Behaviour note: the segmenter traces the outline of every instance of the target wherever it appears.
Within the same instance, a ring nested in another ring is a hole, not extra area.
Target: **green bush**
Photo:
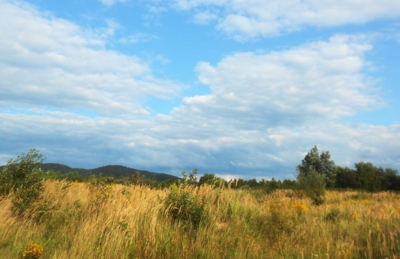
[[[319,205],[323,204],[325,201],[325,185],[324,178],[319,174],[313,168],[309,168],[308,170],[298,175],[297,179],[298,181],[298,188],[303,191],[304,191],[307,196],[312,200],[313,204],[318,206]]]
[[[191,188],[186,187],[182,186],[178,186],[175,184],[170,187],[170,191],[165,201],[165,205],[167,213],[171,216],[174,221],[181,221],[194,227],[197,228],[205,216],[204,201],[199,196],[192,193]]]
[[[16,159],[10,159],[7,164],[0,173],[0,196],[6,196],[12,193],[12,200],[14,212],[21,214],[29,208],[32,203],[39,199],[40,196],[43,189],[42,182],[43,173],[39,167],[44,159],[40,152],[34,149],[30,149],[27,154],[23,154]]]

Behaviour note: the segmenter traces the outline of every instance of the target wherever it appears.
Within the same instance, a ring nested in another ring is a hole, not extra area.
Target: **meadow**
[[[232,189],[228,187],[196,186],[189,185],[158,189],[137,185],[97,185],[59,180],[44,180],[43,185],[44,189],[39,199],[21,216],[12,212],[12,194],[0,199],[0,258],[41,258],[45,259],[96,258],[276,258],[400,258],[400,195],[392,192],[368,193],[356,191],[327,191],[325,202],[319,206],[312,205],[311,200],[292,190],[279,190],[269,193],[262,190],[242,189]]]

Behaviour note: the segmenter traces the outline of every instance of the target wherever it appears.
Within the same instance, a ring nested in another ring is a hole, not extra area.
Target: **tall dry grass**
[[[185,187],[187,191],[204,201],[205,217],[197,229],[184,221],[172,220],[164,203],[168,196],[168,190],[157,190],[142,186],[93,186],[81,183],[68,183],[64,181],[45,181],[45,190],[41,199],[24,217],[14,217],[10,210],[11,204],[10,197],[0,200],[0,258],[21,258],[25,247],[31,243],[39,244],[45,248],[41,258],[227,258],[399,258],[400,250],[400,195],[392,193],[369,194],[354,192],[328,192],[326,204],[316,207],[306,198],[299,198],[291,191],[279,190],[269,195],[260,191],[220,189],[207,186],[199,188]]]

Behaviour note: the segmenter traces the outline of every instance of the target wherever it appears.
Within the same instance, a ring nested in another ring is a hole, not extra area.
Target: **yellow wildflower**
[[[35,259],[40,258],[43,253],[44,249],[43,246],[34,243],[29,245],[24,249],[23,256],[23,258],[30,259]]]
[[[298,212],[303,213],[304,211],[304,213],[309,211],[309,208],[305,205],[302,203],[296,203],[294,206],[295,210]]]

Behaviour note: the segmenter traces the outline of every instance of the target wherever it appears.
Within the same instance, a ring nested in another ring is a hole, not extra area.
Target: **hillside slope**
[[[81,175],[97,174],[101,174],[104,176],[112,176],[121,177],[125,176],[128,177],[134,175],[138,172],[141,176],[145,176],[146,178],[155,180],[161,182],[167,180],[175,180],[179,178],[172,175],[141,170],[131,168],[119,165],[110,165],[104,166],[97,168],[92,169],[72,168],[68,166],[62,164],[52,163],[42,163],[41,167],[43,171],[48,171],[50,170],[64,174],[71,172],[77,172]]]

